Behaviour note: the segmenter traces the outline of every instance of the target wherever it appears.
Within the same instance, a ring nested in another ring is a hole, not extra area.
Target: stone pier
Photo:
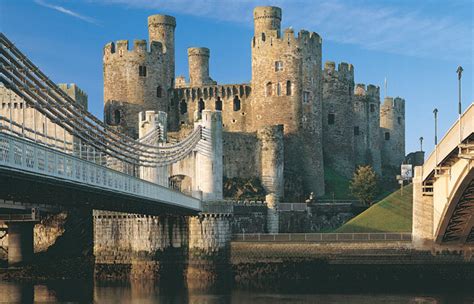
[[[33,232],[34,222],[8,222],[8,262],[9,266],[17,266],[27,264],[32,262],[34,252],[33,241]]]

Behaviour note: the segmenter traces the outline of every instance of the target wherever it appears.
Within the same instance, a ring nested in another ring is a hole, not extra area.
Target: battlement
[[[394,98],[392,97],[385,97],[384,102],[382,106],[385,110],[390,111],[401,113],[403,114],[405,111],[405,101],[403,98],[399,97]]]
[[[226,85],[206,85],[198,87],[188,87],[176,88],[175,92],[179,99],[185,99],[186,101],[193,100],[198,100],[201,98],[206,99],[215,98],[219,97],[223,99],[230,99],[236,96],[246,98],[250,96],[251,90],[251,86],[248,84],[228,84]]]
[[[201,56],[210,57],[210,52],[209,48],[203,47],[191,47],[189,48],[188,49],[188,57],[191,56]]]
[[[163,50],[162,43],[156,41],[152,41],[148,49],[147,41],[142,39],[143,40],[133,40],[133,49],[129,49],[129,40],[119,40],[115,42],[111,42],[107,43],[104,47],[104,55],[118,54],[121,56],[132,53],[139,53],[158,54],[162,54]]]
[[[81,89],[74,83],[60,83],[56,85],[62,90],[76,102],[84,108],[87,109],[88,107],[88,96],[86,92]]]
[[[335,62],[331,61],[326,61],[324,65],[324,75],[334,76],[334,77],[339,79],[340,80],[346,80],[353,81],[354,79],[354,69],[353,65],[348,63],[342,62],[338,64],[337,71]],[[365,87],[364,85],[364,89],[365,91]]]
[[[155,14],[157,15],[152,15],[148,17],[148,27],[153,26],[165,26],[176,27],[176,21],[175,17],[167,15]]]
[[[360,84],[360,83],[355,85],[354,94],[354,95],[359,96],[367,96],[374,97],[377,99],[379,98],[380,94],[380,88],[377,86],[370,84],[366,86],[365,84]]]
[[[322,39],[319,34],[314,32],[310,32],[305,30],[300,30],[296,35],[292,28],[285,29],[282,37],[276,35],[274,31],[267,31],[266,34],[258,35],[254,36],[252,46],[254,48],[270,48],[281,49],[285,48],[296,52],[300,49],[304,50],[307,49],[321,49]]]

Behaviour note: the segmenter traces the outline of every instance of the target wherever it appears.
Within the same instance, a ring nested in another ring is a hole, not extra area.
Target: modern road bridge
[[[413,200],[413,241],[420,246],[436,244],[461,246],[465,245],[474,246],[474,104],[471,104],[464,113],[448,131],[422,166],[415,168]]]

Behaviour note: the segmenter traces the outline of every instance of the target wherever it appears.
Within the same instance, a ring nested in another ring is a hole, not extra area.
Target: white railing
[[[447,132],[444,136],[439,142],[435,149],[430,155],[423,165],[423,182],[433,173],[435,169],[453,150],[457,149],[460,143],[460,140],[464,140],[473,134],[474,130],[474,103],[472,103],[461,116],[461,129],[459,125],[460,121],[459,118]]]
[[[396,241],[401,242],[408,242],[412,240],[411,233],[287,233],[271,234],[255,233],[253,234],[233,234],[232,239],[233,241],[248,242],[392,242]]]
[[[24,139],[0,132],[0,167],[5,167],[31,173],[81,184],[110,191],[118,192],[179,207],[195,210],[201,210],[201,204],[200,200],[194,198],[168,188],[152,183],[137,178],[79,158],[41,145]]]

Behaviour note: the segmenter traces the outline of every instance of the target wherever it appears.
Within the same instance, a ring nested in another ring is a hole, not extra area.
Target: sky
[[[434,138],[433,108],[438,108],[438,136],[442,136],[457,119],[458,81],[456,71],[459,64],[465,69],[462,78],[462,98],[463,110],[474,101],[474,54],[474,2],[470,0],[320,0],[240,1],[234,0],[49,0],[0,0],[0,30],[55,82],[74,82],[89,94],[89,110],[99,118],[103,117],[102,49],[107,42],[118,40],[148,39],[147,16],[154,14],[168,14],[176,17],[177,23],[175,34],[176,74],[188,76],[187,49],[196,45],[211,48],[210,76],[220,84],[249,82],[251,77],[251,55],[250,44],[253,33],[252,11],[255,6],[272,5],[281,7],[283,11],[282,29],[291,27],[296,31],[303,29],[316,32],[323,38],[323,61],[348,62],[355,66],[355,83],[375,84],[381,87],[381,98],[385,96],[384,79],[387,79],[388,96],[400,96],[406,100],[406,153],[419,150],[419,138],[424,137],[423,150],[430,152],[433,148]]]

